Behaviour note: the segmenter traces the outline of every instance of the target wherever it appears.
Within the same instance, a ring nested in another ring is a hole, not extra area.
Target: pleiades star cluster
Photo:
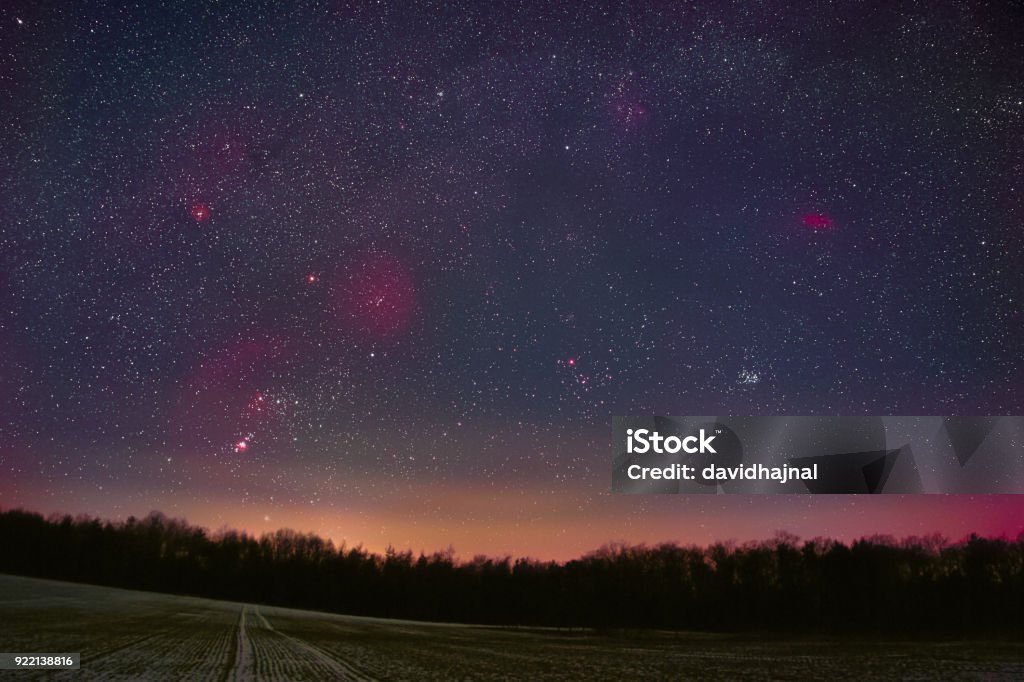
[[[562,554],[612,539],[757,535],[777,526],[812,533],[866,529],[892,509],[854,500],[612,500],[606,459],[612,414],[1020,414],[1024,408],[1024,272],[1024,12],[1018,2],[443,3],[319,2],[5,2],[0,19],[0,505],[121,517],[156,508],[213,526],[225,523],[260,532],[286,523],[353,542]],[[948,502],[941,515],[924,499],[906,499],[898,531],[982,529],[1009,531],[1022,506],[1011,498]],[[701,523],[674,526],[683,511]]]

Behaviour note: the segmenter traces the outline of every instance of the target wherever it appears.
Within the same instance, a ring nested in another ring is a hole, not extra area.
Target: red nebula
[[[414,316],[416,305],[416,290],[410,270],[404,264],[389,256],[374,254],[364,258],[343,274],[335,289],[334,306],[340,323],[346,327],[358,329],[377,337],[391,337],[407,329]]]
[[[255,338],[224,339],[205,348],[184,380],[176,399],[171,418],[175,431],[191,434],[198,442],[227,442],[233,450],[241,439],[252,445],[250,434],[268,423],[266,415],[274,415],[277,408],[270,404],[274,395],[267,392],[269,387],[273,387],[282,368],[289,367],[296,357],[293,349],[285,339],[267,336]]]
[[[236,443],[235,448],[236,452],[244,452],[247,450],[248,444],[246,440],[241,440]]]
[[[574,361],[576,360],[571,358],[567,361],[570,366],[574,366],[576,361]]]
[[[191,209],[191,217],[198,222],[204,222],[210,217],[211,211],[208,204],[201,202],[196,202]]]
[[[828,215],[821,213],[810,213],[802,216],[802,224],[806,227],[813,230],[825,230],[833,228],[833,220]]]

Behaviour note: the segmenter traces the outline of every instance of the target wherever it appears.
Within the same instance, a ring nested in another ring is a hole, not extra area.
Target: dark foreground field
[[[0,672],[11,679],[308,680],[349,679],[621,679],[648,678],[746,680],[789,679],[1024,680],[1024,645],[1005,642],[891,642],[887,640],[784,639],[680,633],[648,633],[615,635],[432,624],[352,617],[0,575],[0,652],[82,652],[81,670],[46,672]]]

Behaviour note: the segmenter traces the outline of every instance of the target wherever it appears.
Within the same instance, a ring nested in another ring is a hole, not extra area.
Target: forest
[[[360,615],[464,623],[614,630],[647,628],[733,632],[741,631],[982,635],[1017,633],[1024,629],[1024,533],[1014,539],[971,536],[955,542],[936,536],[901,539],[877,535],[848,543],[819,538],[806,540],[781,532],[768,541],[741,543],[722,542],[703,547],[668,543],[651,546],[610,545],[571,561],[558,562],[506,557],[456,558],[453,549],[428,555],[390,549],[382,555],[287,529],[256,536],[227,529],[211,532],[158,512],[116,523],[89,517],[44,516],[21,510],[0,510],[0,572],[111,586]]]

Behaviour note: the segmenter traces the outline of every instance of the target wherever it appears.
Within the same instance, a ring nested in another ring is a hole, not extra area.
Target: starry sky
[[[567,558],[611,541],[644,542],[763,538],[780,528],[804,535],[1019,533],[1024,497],[615,497],[609,492],[612,414],[1021,414],[1024,409],[1024,41],[1024,10],[1016,2],[652,2],[648,3],[86,2],[5,2],[0,16],[0,506],[125,518],[157,509],[215,529],[224,524],[257,532],[288,526],[367,546]]]

